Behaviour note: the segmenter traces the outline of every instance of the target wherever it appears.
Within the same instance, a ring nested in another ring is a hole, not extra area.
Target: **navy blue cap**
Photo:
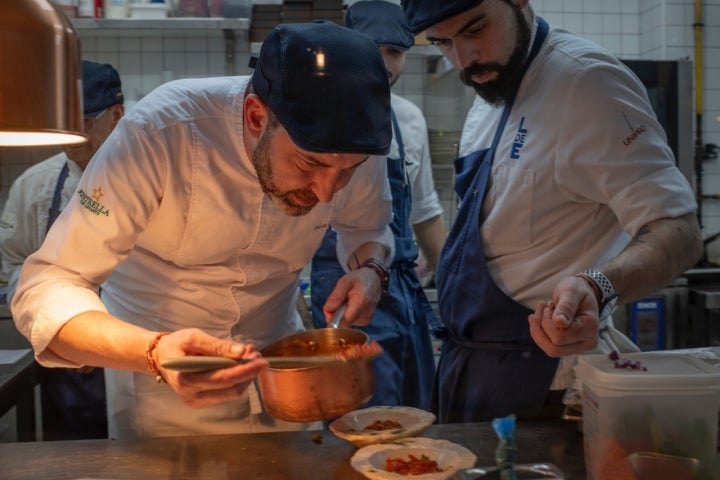
[[[121,81],[118,72],[109,64],[101,64],[84,60],[82,62],[83,78],[82,82],[83,86],[83,95],[84,115],[91,115],[99,112],[113,105],[124,103],[124,97],[121,88]]]
[[[362,0],[350,5],[345,16],[345,25],[349,28],[364,33],[373,39],[377,45],[385,45],[407,50],[414,45],[414,37],[411,33],[401,7],[386,0]]]
[[[392,136],[390,114],[390,88],[383,60],[375,43],[365,35],[328,21],[317,21],[310,23],[295,23],[279,24],[266,36],[257,59],[252,59],[250,65],[253,69],[252,84],[256,93],[275,115],[296,145],[305,150],[321,153],[348,153],[385,154],[389,149]]]
[[[484,1],[481,0],[402,0],[402,7],[410,29],[413,34],[417,34],[436,24],[449,18],[464,12]]]

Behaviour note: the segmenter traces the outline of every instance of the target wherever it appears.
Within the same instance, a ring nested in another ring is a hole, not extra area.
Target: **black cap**
[[[91,115],[99,112],[113,105],[124,103],[124,97],[121,88],[121,81],[118,72],[109,64],[101,64],[84,60],[82,62],[83,78],[82,82],[83,86],[83,97],[84,115]]]
[[[438,23],[449,18],[464,12],[481,3],[484,0],[460,0],[456,1],[450,0],[402,0],[402,7],[410,29],[413,34],[417,34]]]
[[[411,33],[401,7],[386,0],[362,0],[350,5],[345,16],[345,25],[349,28],[364,33],[373,39],[377,45],[385,45],[407,50],[414,45],[414,37]]]
[[[253,88],[271,110],[296,144],[305,150],[322,153],[350,153],[385,154],[389,149],[392,135],[390,116],[390,88],[384,63],[376,45],[365,35],[327,21],[318,21],[310,23],[291,23],[278,25],[268,34],[263,43],[258,58],[251,60]]]

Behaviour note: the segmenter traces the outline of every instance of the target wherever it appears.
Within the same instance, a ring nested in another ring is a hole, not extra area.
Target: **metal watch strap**
[[[389,269],[379,260],[375,258],[368,258],[364,263],[360,265],[360,268],[369,268],[376,272],[379,277],[381,281],[382,292],[387,292],[389,287],[389,283],[390,275]]]

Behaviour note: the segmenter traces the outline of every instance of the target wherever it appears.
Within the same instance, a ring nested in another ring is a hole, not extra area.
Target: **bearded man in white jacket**
[[[266,37],[250,77],[179,80],[165,84],[143,98],[126,115],[98,153],[81,180],[74,198],[62,213],[40,250],[26,261],[12,308],[17,327],[31,340],[38,360],[46,366],[106,366],[110,437],[123,438],[312,428],[319,426],[278,421],[263,411],[251,382],[268,366],[257,350],[303,328],[296,306],[300,270],[309,262],[329,225],[338,233],[338,254],[348,271],[327,302],[329,311],[348,304],[343,325],[368,323],[381,292],[381,279],[371,262],[388,262],[392,260],[391,205],[384,163],[374,156],[386,154],[391,140],[389,87],[384,65],[375,45],[368,37],[328,22],[279,25]],[[209,355],[256,360],[207,373],[181,373],[162,368],[164,359],[189,355]]]

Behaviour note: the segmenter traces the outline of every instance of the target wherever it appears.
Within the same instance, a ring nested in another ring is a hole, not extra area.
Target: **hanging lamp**
[[[3,0],[0,9],[0,146],[49,145],[80,143],[88,138],[83,132],[82,103],[82,77],[80,53],[80,42],[71,23],[58,7],[48,0]]]

